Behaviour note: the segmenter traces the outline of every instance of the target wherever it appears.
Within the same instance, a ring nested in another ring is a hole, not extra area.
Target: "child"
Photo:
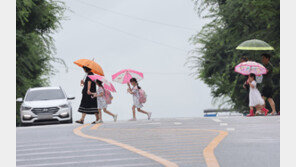
[[[133,114],[133,118],[129,120],[131,121],[135,121],[136,119],[135,108],[137,108],[137,111],[140,112],[141,112],[147,115],[148,116],[148,120],[150,120],[152,112],[151,114],[151,112],[147,112],[141,109],[143,106],[141,102],[140,104],[140,96],[139,89],[141,89],[141,87],[139,86],[137,81],[136,78],[132,78],[131,77],[130,82],[133,87],[132,90],[129,83],[128,84],[128,92],[133,95],[133,103],[134,103],[132,108]]]
[[[103,86],[101,81],[100,80],[96,80],[96,85],[97,83],[98,87],[97,93],[92,93],[93,97],[97,97],[97,101],[99,113],[100,117],[99,115],[99,120],[98,120],[94,122],[93,123],[93,124],[98,123],[103,123],[102,118],[102,114],[101,110],[103,109],[104,112],[112,116],[114,120],[115,123],[117,119],[117,115],[113,114],[106,109],[107,107],[107,103],[105,99],[105,90]]]
[[[256,87],[255,74],[251,73],[247,81],[250,86],[249,96],[249,100],[250,114],[246,116],[254,116],[254,107],[256,107],[256,114],[261,114],[261,109],[265,112],[265,116],[266,114],[267,116],[268,110],[264,108],[264,103],[265,105],[263,98],[262,98],[260,93]]]

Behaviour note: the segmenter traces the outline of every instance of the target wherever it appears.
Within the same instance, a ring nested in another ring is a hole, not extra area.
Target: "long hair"
[[[254,73],[250,73],[249,76],[255,80],[256,75]]]
[[[131,77],[130,82],[135,82],[137,85],[138,89],[142,89],[141,88],[138,83],[136,78],[132,78]]]
[[[98,86],[103,88],[104,90],[104,88],[101,81],[97,79],[96,82]]]
[[[86,73],[90,73],[91,71],[91,69],[85,66],[83,66],[83,70],[84,69]]]

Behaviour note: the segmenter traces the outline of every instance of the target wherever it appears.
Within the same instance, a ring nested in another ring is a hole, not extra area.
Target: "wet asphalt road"
[[[83,135],[78,135],[72,132],[78,129],[82,125],[74,124],[21,127],[16,129],[16,165],[20,167],[37,167],[41,166],[60,167],[124,167],[142,166],[147,167],[165,166],[162,164],[175,164],[176,166],[205,167],[210,165],[204,160],[211,156],[204,153],[205,149],[210,147],[214,142],[218,143],[217,147],[213,149],[217,163],[222,167],[263,167],[276,167],[280,166],[280,116],[271,116],[269,117],[255,117],[251,118],[241,117],[190,118],[163,119],[141,120],[133,122],[123,121],[115,122],[109,122],[99,125],[86,125],[78,131]],[[217,140],[221,131],[229,134],[220,141]],[[167,162],[162,163],[150,157],[154,156]],[[140,155],[138,150],[146,152],[147,156]]]

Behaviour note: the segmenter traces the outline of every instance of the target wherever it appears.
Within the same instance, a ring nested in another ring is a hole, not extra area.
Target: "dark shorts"
[[[273,88],[269,86],[266,86],[262,88],[262,96],[266,97],[267,98],[272,98],[273,92]]]

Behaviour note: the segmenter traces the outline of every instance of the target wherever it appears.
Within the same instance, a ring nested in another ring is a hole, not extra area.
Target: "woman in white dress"
[[[93,93],[93,97],[97,97],[97,102],[99,114],[99,120],[98,120],[94,122],[93,123],[93,124],[98,123],[103,123],[102,116],[102,112],[101,112],[102,110],[106,113],[112,116],[114,120],[115,123],[117,119],[117,113],[116,115],[107,110],[107,103],[105,99],[105,90],[103,86],[101,81],[100,80],[96,80],[96,85],[97,83],[98,87],[97,93]]]
[[[247,116],[254,116],[254,106],[256,109],[256,114],[261,114],[262,112],[263,111],[268,110],[264,108],[264,105],[265,103],[259,91],[256,86],[257,83],[256,83],[255,79],[256,75],[252,73],[251,73],[247,81],[250,86],[249,96],[249,100],[250,114]]]
[[[132,109],[133,113],[133,118],[129,120],[131,121],[135,121],[136,119],[136,115],[135,110],[137,107],[137,111],[145,114],[148,116],[148,120],[150,120],[152,112],[151,114],[151,112],[147,112],[141,109],[143,106],[141,102],[140,104],[140,96],[139,89],[141,89],[141,87],[139,86],[137,81],[136,78],[131,78],[130,81],[131,85],[132,83],[133,88],[131,88],[129,82],[128,85],[128,92],[133,95],[133,105]]]

